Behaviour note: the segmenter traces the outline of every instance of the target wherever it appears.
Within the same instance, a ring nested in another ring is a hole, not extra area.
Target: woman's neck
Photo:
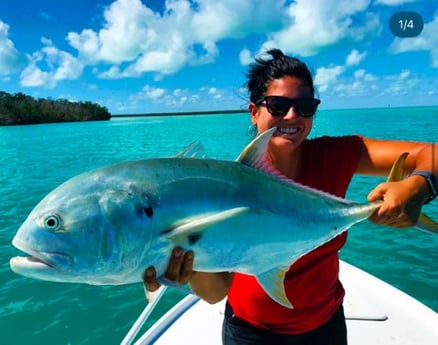
[[[299,170],[301,151],[301,146],[293,150],[288,149],[280,150],[276,150],[268,149],[268,158],[275,167],[282,173],[289,178],[296,180],[299,174]]]

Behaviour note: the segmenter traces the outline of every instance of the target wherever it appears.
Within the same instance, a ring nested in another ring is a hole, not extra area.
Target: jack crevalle
[[[276,132],[274,128],[265,132],[248,145],[235,162],[210,159],[190,158],[182,156],[126,162],[101,168],[72,178],[51,192],[34,208],[13,239],[13,245],[32,257],[15,257],[10,260],[11,269],[18,274],[37,279],[61,282],[74,282],[98,285],[111,285],[141,282],[143,272],[147,266],[156,266],[157,276],[164,275],[172,248],[178,246],[195,251],[194,270],[210,272],[231,271],[254,275],[267,293],[280,304],[292,308],[284,292],[283,279],[290,265],[303,255],[332,239],[356,223],[365,219],[379,207],[380,202],[359,204],[306,187],[289,180],[274,169],[266,159],[266,152],[270,138]],[[403,163],[403,158],[392,169],[400,175]],[[437,231],[436,224],[427,219],[429,230]]]

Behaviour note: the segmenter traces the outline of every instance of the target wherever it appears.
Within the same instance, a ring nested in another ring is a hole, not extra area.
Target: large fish
[[[284,292],[283,279],[290,265],[300,257],[337,236],[353,225],[368,218],[379,206],[379,202],[359,204],[300,185],[281,175],[266,161],[266,150],[275,128],[262,134],[247,146],[235,162],[209,159],[178,157],[132,161],[105,167],[72,178],[51,192],[32,211],[13,239],[13,245],[32,257],[13,257],[9,263],[13,271],[31,278],[61,282],[75,282],[93,284],[124,284],[140,282],[145,267],[155,266],[158,276],[164,274],[172,248],[178,246],[195,251],[194,270],[210,272],[233,271],[254,275],[268,294],[280,304],[292,308]],[[393,170],[399,174],[403,162],[399,162]],[[438,225],[429,221],[429,230],[436,230]]]

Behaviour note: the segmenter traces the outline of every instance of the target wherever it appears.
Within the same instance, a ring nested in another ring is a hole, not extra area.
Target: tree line
[[[0,91],[0,125],[34,124],[39,123],[63,122],[80,121],[109,120],[111,116],[106,107],[100,105],[89,101],[81,102],[74,102],[64,99],[52,100],[54,99],[36,99],[20,92],[14,94],[10,94],[6,92]]]

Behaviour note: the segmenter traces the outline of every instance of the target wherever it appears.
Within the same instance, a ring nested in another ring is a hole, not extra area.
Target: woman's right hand
[[[175,247],[172,252],[167,269],[163,278],[177,284],[183,285],[188,283],[193,273],[192,269],[193,265],[194,255],[192,251],[185,252],[179,247]],[[148,293],[157,291],[161,284],[157,280],[155,268],[151,266],[146,269],[143,276],[144,285],[147,297],[149,299]]]
[[[176,246],[172,252],[167,269],[164,275],[164,279],[168,280],[175,284],[179,284],[183,285],[188,283],[192,291],[201,298],[211,304],[216,303],[224,298],[227,294],[232,282],[234,274],[230,272],[213,272],[215,273],[193,271],[193,263],[196,255],[191,251],[184,252],[182,248]],[[154,299],[152,293],[159,289],[161,285],[157,280],[155,267],[148,267],[145,271],[143,276],[144,286],[148,300]]]

